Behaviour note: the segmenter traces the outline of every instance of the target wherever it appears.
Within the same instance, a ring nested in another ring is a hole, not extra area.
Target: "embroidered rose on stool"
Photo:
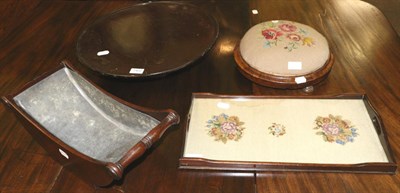
[[[294,25],[286,23],[282,24],[278,26],[282,31],[287,32],[293,32],[297,30],[297,27]]]
[[[297,49],[301,48],[302,46],[313,47],[316,43],[307,30],[295,25],[294,22],[282,21],[278,22],[266,22],[264,26],[261,29],[261,35],[265,38],[263,42],[265,48],[270,48],[274,46],[283,45],[283,48],[290,52]]]
[[[283,33],[279,31],[272,29],[267,29],[262,31],[262,35],[268,40],[276,40],[279,36],[283,35]]]
[[[301,36],[297,34],[289,34],[288,33],[287,38],[293,41],[300,41],[301,40]]]

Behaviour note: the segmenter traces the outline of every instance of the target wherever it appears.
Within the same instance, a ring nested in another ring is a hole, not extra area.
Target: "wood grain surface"
[[[186,68],[163,77],[141,80],[119,79],[99,76],[80,63],[76,56],[76,40],[82,30],[97,18],[112,11],[146,1],[51,1],[29,0],[13,1],[0,1],[0,75],[0,96],[6,95],[13,92],[39,75],[56,67],[64,59],[68,59],[83,73],[107,91],[129,102],[154,109],[163,109],[170,108],[176,110],[184,121],[188,112],[193,92],[209,92],[219,94],[258,95],[333,95],[345,93],[366,93],[383,120],[395,159],[400,160],[400,40],[393,28],[381,12],[370,4],[356,0],[291,0],[287,1],[275,0],[196,0],[191,2],[214,16],[219,23],[220,35],[212,50],[203,58]],[[167,192],[229,192],[363,192],[400,192],[400,175],[357,174],[345,173],[269,172],[250,173],[178,170],[178,160],[181,156],[184,137],[184,124],[180,124],[169,129],[158,143],[127,168],[124,178],[108,187],[95,187],[85,182],[55,162],[46,152],[25,130],[12,114],[4,106],[0,104],[0,192]],[[273,19],[283,19],[292,20],[312,26],[326,36],[335,58],[332,70],[328,78],[315,86],[313,93],[305,93],[300,90],[285,90],[269,88],[255,84],[241,75],[236,66],[233,56],[233,49],[247,30],[253,25],[260,22]],[[255,15],[251,14],[251,9],[257,9],[259,14]]]

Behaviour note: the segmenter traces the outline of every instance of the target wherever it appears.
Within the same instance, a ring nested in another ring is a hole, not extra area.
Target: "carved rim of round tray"
[[[239,70],[245,77],[258,84],[265,86],[274,88],[287,89],[296,89],[303,88],[314,85],[320,82],[325,79],[328,75],[333,65],[334,61],[334,57],[331,52],[328,59],[324,65],[320,68],[313,72],[303,75],[299,75],[281,76],[265,73],[258,70],[250,66],[242,57],[240,53],[239,44],[234,48],[234,58],[237,64]]]

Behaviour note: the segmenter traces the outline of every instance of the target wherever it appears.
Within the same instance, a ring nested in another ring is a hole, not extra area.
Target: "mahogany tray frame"
[[[234,58],[236,62],[238,68],[242,75],[243,75],[250,80],[260,85],[274,88],[283,89],[295,89],[304,88],[308,86],[312,86],[320,82],[326,78],[329,74],[334,63],[334,57],[332,53],[330,53],[330,57],[323,66],[314,72],[303,75],[293,76],[295,75],[287,76],[281,76],[262,72],[250,66],[242,57],[240,51],[240,47],[238,43],[234,50]],[[306,82],[300,83],[296,83],[296,77],[304,77],[306,80]]]
[[[317,172],[341,172],[364,173],[372,173],[395,174],[397,169],[397,165],[390,147],[388,141],[383,122],[380,116],[370,102],[366,94],[348,94],[329,96],[252,96],[230,95],[218,95],[210,93],[193,93],[192,100],[196,98],[210,98],[231,99],[235,98],[248,99],[362,99],[375,128],[380,142],[389,162],[384,162],[352,164],[321,164],[277,162],[263,162],[241,161],[219,160],[214,160],[202,158],[190,157],[184,157],[184,151],[187,141],[186,137],[182,149],[182,154],[179,160],[179,168],[182,169],[207,170],[217,170],[230,171],[247,172],[270,171],[294,171]],[[186,136],[189,129],[189,124],[191,120],[191,116],[189,111],[186,123]]]
[[[16,116],[25,128],[40,145],[50,154],[53,159],[57,161],[67,169],[88,182],[98,186],[106,186],[110,184],[115,180],[119,180],[123,177],[124,171],[128,166],[143,154],[155,143],[160,139],[165,131],[171,126],[179,123],[180,119],[179,115],[173,109],[157,110],[143,107],[127,102],[112,95],[101,88],[86,78],[74,68],[70,61],[64,60],[57,68],[44,74],[23,86],[15,93],[1,98],[4,103]],[[137,143],[133,146],[116,162],[106,162],[95,159],[76,150],[55,136],[51,133],[19,106],[16,103],[13,98],[28,88],[64,67],[68,68],[74,71],[89,83],[96,87],[99,91],[120,103],[140,112],[148,115],[158,120],[160,123],[153,128]],[[67,160],[60,151],[60,149],[69,156]]]

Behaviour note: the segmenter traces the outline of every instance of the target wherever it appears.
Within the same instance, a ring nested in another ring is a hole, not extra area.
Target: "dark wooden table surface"
[[[78,62],[75,53],[76,40],[83,28],[100,16],[120,8],[144,1],[40,1],[22,0],[20,1],[0,1],[0,95],[5,95],[13,92],[19,87],[58,65],[61,60],[68,59],[99,85],[116,96],[133,103],[157,109],[171,108],[177,111],[184,120],[189,109],[192,92],[210,92],[220,94],[261,95],[307,95],[299,90],[280,90],[268,88],[254,84],[242,76],[236,68],[232,53],[234,47],[249,27],[264,20],[283,19],[292,20],[311,25],[326,36],[336,59],[331,73],[325,81],[317,85],[312,95],[328,95],[346,93],[366,93],[382,117],[395,158],[400,161],[400,39],[381,12],[370,4],[355,0],[228,0],[192,1],[196,5],[209,12],[216,18],[220,26],[220,36],[209,54],[189,67],[163,77],[146,80],[125,80],[102,77],[90,71]],[[164,135],[161,141],[154,146],[142,157],[130,166],[124,178],[109,187],[103,188],[95,187],[83,181],[51,159],[42,147],[38,145],[10,112],[0,105],[0,192],[175,192],[230,192],[373,192],[400,192],[400,175],[332,173],[276,172],[243,173],[178,170],[178,160],[181,156],[185,130],[183,123],[169,129]],[[257,9],[260,13],[256,15],[251,14],[251,9]]]

